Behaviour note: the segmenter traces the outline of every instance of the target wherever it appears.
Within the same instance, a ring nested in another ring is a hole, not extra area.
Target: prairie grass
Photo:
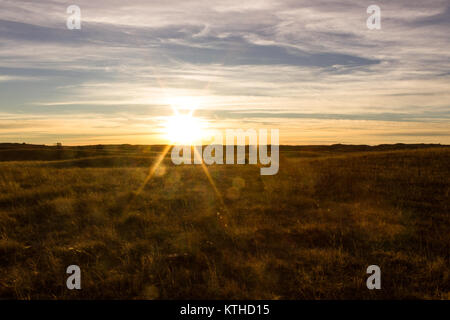
[[[228,166],[224,165],[207,166],[223,200],[218,198],[200,166],[175,166],[166,158],[154,178],[137,194],[160,147],[106,146],[62,149],[23,146],[26,157],[16,145],[0,150],[0,165],[0,298],[13,299],[370,299],[449,299],[450,285],[449,273],[450,231],[449,208],[450,172],[450,147],[431,148],[372,150],[332,148],[286,148],[281,150],[280,171],[276,176],[260,176],[258,167],[253,165]],[[82,271],[82,290],[67,290],[65,269],[72,264],[79,265]],[[379,265],[382,272],[382,290],[368,290],[366,268],[373,264]]]

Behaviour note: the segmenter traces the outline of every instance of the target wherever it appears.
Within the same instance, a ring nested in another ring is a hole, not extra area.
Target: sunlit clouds
[[[366,25],[368,1],[318,1],[313,3],[305,1],[133,1],[127,4],[121,1],[76,1],[82,12],[82,30],[66,30],[66,1],[32,1],[3,1],[0,5],[0,141],[43,143],[89,144],[94,143],[165,143],[169,140],[180,140],[174,135],[188,137],[174,129],[182,124],[190,127],[181,130],[199,136],[202,125],[212,129],[235,128],[280,128],[280,143],[298,144],[428,142],[450,143],[449,123],[450,115],[450,42],[448,37],[450,10],[447,1],[378,1],[382,14],[382,30],[368,30]],[[174,106],[181,114],[174,114]]]

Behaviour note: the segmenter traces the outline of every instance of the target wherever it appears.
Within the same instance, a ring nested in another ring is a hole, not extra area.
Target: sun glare
[[[190,114],[178,114],[168,118],[165,129],[166,129],[166,138],[173,144],[188,145],[192,145],[197,143],[201,143],[202,135],[202,122],[198,119],[194,117]]]

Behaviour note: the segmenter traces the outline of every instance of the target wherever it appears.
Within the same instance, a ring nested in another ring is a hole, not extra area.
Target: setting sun
[[[165,130],[166,137],[171,143],[176,144],[180,144],[191,145],[196,143],[201,142],[203,130],[203,123],[198,119],[194,117],[190,114],[177,114],[168,118],[166,123]]]

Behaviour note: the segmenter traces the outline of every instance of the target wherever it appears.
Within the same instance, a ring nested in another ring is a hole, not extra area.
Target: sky
[[[217,129],[279,129],[281,144],[330,144],[435,143],[450,144],[450,4],[448,0],[331,1],[275,0],[180,1],[176,0],[49,0],[0,0],[0,142],[52,144],[59,142],[68,145],[126,143],[135,144],[167,143],[163,128],[176,107],[181,112],[194,108],[194,114],[205,127]],[[378,5],[381,11],[381,29],[370,30],[366,24],[369,5]],[[70,4],[81,8],[81,30],[69,30],[66,24]]]

